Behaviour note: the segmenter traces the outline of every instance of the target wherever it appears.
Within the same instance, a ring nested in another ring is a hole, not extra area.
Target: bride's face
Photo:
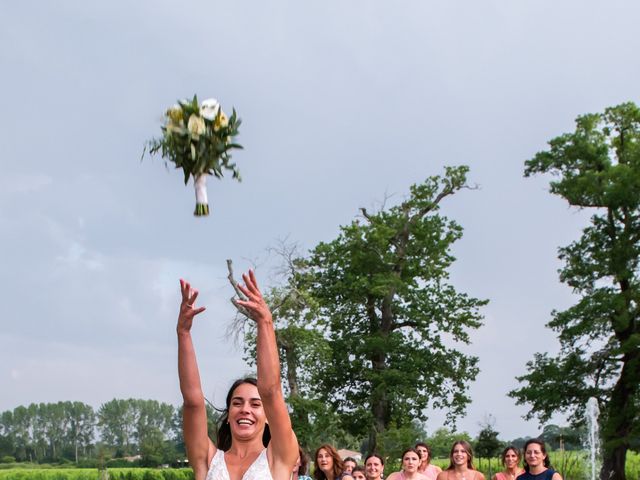
[[[232,438],[249,439],[259,435],[261,439],[265,427],[266,417],[260,397],[256,386],[249,383],[241,383],[233,392],[229,408],[228,420],[231,428]]]

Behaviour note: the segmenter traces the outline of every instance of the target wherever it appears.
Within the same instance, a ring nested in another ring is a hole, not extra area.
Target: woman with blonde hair
[[[438,475],[437,480],[485,480],[484,474],[476,470],[473,464],[473,453],[471,445],[466,440],[459,440],[454,443],[450,452],[450,463],[447,469],[443,471]]]

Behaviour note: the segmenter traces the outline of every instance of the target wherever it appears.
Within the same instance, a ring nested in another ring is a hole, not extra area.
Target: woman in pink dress
[[[399,472],[395,472],[390,475],[387,480],[426,480],[426,477],[417,471],[420,464],[420,454],[413,448],[407,448],[402,454],[402,470]]]
[[[419,453],[421,461],[417,471],[425,476],[430,480],[436,480],[437,476],[442,470],[441,468],[435,465],[431,464],[431,449],[426,443],[420,442],[415,445],[415,450]]]
[[[524,473],[524,468],[520,467],[521,455],[520,450],[513,446],[508,446],[503,450],[501,457],[502,463],[505,469],[501,472],[499,472],[494,475],[492,480],[515,480],[518,475]]]
[[[443,471],[438,475],[437,480],[485,480],[484,474],[476,470],[473,464],[473,453],[471,445],[466,440],[459,440],[453,443],[450,453],[450,463],[447,469]]]

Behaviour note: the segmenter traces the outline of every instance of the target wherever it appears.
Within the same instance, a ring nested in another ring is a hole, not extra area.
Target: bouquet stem
[[[202,173],[194,177],[194,184],[196,199],[196,207],[194,213],[195,216],[209,216],[209,210],[207,194],[206,185],[206,178],[207,174]]]

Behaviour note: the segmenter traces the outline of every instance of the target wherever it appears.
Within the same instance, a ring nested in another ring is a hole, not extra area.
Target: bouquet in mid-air
[[[238,128],[241,122],[234,109],[231,116],[227,117],[216,99],[208,99],[199,104],[196,96],[191,100],[181,100],[165,112],[165,122],[162,128],[162,137],[151,139],[145,147],[152,156],[159,152],[166,162],[170,162],[183,170],[185,186],[193,176],[196,198],[195,216],[204,216],[209,214],[206,186],[206,175],[214,175],[221,179],[224,170],[231,170],[234,179],[240,180],[240,174],[235,164],[231,162],[230,150],[244,148],[233,140],[238,134]]]

